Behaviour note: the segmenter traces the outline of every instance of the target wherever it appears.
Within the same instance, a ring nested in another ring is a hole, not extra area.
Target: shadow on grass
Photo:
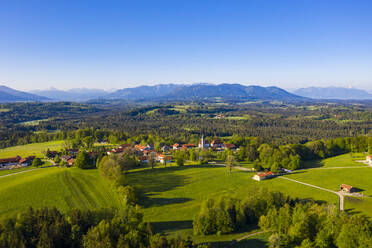
[[[161,233],[170,232],[187,229],[192,229],[192,222],[191,220],[187,220],[185,221],[173,221],[155,222],[151,222],[151,226],[153,231],[156,233]]]
[[[268,247],[268,243],[262,240],[258,239],[246,239],[235,243],[228,247],[235,248],[244,248],[248,247],[253,248],[261,248]],[[222,247],[224,246],[219,246]]]
[[[202,168],[206,169],[211,168],[219,168],[219,166],[201,165],[188,165],[190,166],[172,167],[165,167],[161,168],[149,169],[138,171],[128,172],[126,175],[126,180],[128,184],[133,185],[138,193],[139,202],[143,207],[160,206],[171,204],[183,203],[192,200],[191,198],[155,198],[158,193],[169,191],[174,189],[178,187],[184,187],[187,183],[188,176],[177,174],[175,172],[189,169],[194,168]]]
[[[157,206],[162,206],[172,204],[184,203],[193,199],[189,198],[159,198],[153,197],[155,198],[149,197],[153,194],[148,194],[146,195],[142,195],[142,199],[144,200],[142,205],[146,208],[146,207]]]

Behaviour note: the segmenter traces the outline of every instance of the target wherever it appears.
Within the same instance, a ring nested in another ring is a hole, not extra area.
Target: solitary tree
[[[226,159],[226,166],[229,170],[231,174],[232,168],[232,167],[236,166],[236,161],[234,156],[232,155],[228,155]]]
[[[148,162],[151,166],[152,170],[156,164],[156,154],[154,153],[150,153],[150,155],[148,157]]]

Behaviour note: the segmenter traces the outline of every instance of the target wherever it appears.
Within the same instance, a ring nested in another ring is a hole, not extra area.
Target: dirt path
[[[267,231],[261,231],[249,234],[236,239],[237,242],[239,242],[245,239],[261,234],[266,233],[271,231],[269,230],[265,230]]]
[[[324,188],[314,185],[302,182],[296,180],[281,176],[277,177],[283,179],[287,180],[301,184],[311,187],[315,188],[332,193],[338,195],[340,200],[339,205],[340,210],[344,210],[344,195],[342,193],[335,191]]]
[[[14,175],[17,174],[24,173],[40,169],[42,168],[36,168],[34,169],[26,170],[18,172],[16,172],[0,176],[0,178],[1,178]]]

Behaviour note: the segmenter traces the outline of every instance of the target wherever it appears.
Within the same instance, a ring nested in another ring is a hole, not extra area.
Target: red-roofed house
[[[144,151],[147,147],[148,146],[136,145],[135,144],[135,148],[141,151]]]
[[[167,156],[163,154],[158,154],[157,157],[157,161],[161,163],[164,163],[164,161],[167,162],[167,163],[172,161],[172,157],[171,156]]]
[[[230,144],[224,143],[224,148],[227,149],[235,149],[235,145],[234,144]]]
[[[173,144],[173,149],[176,150],[180,148],[180,145],[178,143],[174,143],[176,144]]]
[[[147,163],[148,161],[147,157],[145,156],[141,156],[139,159],[141,163]]]
[[[182,144],[182,149],[190,149],[196,147],[196,145],[192,144],[184,144],[183,146]]]
[[[216,139],[211,142],[211,147],[214,148],[223,148],[224,145],[220,139]]]
[[[371,164],[372,164],[372,155],[370,155],[366,157],[367,162]]]
[[[274,173],[270,171],[262,173],[258,173],[252,177],[253,180],[260,181],[270,178],[274,177]]]
[[[35,156],[29,156],[29,157],[21,159],[19,162],[20,165],[25,166],[30,166],[35,158]]]
[[[5,166],[18,164],[21,159],[21,157],[20,156],[16,156],[16,157],[1,159],[0,160],[0,167]]]
[[[354,191],[354,188],[352,186],[344,184],[342,184],[341,183],[340,188],[343,192],[350,193]]]
[[[74,162],[75,164],[75,159],[74,158],[70,158],[67,162],[69,166],[73,166]]]

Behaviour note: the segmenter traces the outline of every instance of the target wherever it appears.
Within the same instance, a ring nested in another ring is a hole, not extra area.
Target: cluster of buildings
[[[145,163],[149,162],[149,157],[152,156],[155,158],[156,162],[164,163],[171,162],[172,162],[172,157],[164,154],[161,152],[156,151],[153,145],[150,144],[142,145],[139,144],[134,146],[134,148],[139,156],[139,158],[140,162]],[[108,155],[121,153],[128,149],[132,147],[130,144],[123,144],[118,147],[112,149],[108,151],[107,152]],[[162,147],[163,152],[170,150],[165,147]]]
[[[6,158],[0,159],[0,169],[10,169],[22,167],[26,166],[30,166],[35,158],[35,156],[30,156],[23,158],[22,158],[19,156],[14,156],[16,157]]]

